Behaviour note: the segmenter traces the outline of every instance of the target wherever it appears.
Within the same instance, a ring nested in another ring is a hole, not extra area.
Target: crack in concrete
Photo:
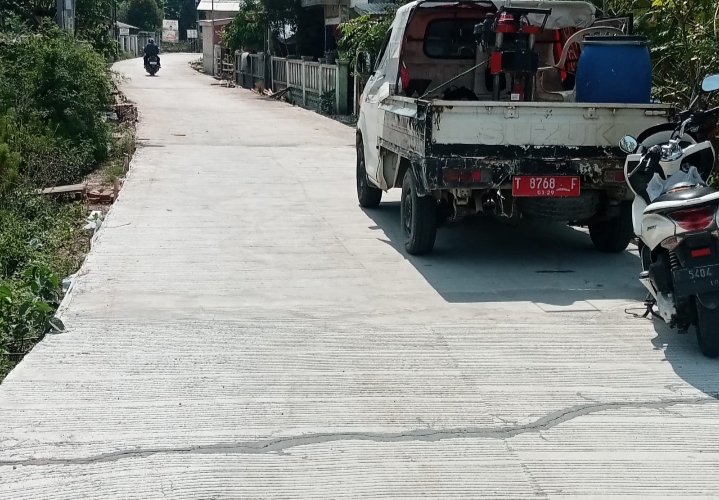
[[[496,427],[475,427],[448,429],[422,429],[393,433],[370,433],[356,432],[318,433],[289,437],[189,446],[124,450],[99,454],[87,457],[61,459],[45,458],[37,458],[10,460],[0,460],[0,466],[84,465],[115,461],[128,458],[144,458],[157,454],[251,454],[280,453],[294,447],[352,440],[386,443],[415,441],[426,442],[434,442],[450,439],[465,438],[506,439],[523,434],[544,431],[576,418],[608,410],[634,408],[663,410],[669,407],[684,404],[699,404],[718,403],[719,393],[710,397],[672,399],[648,402],[622,402],[579,405],[550,413],[528,424]]]

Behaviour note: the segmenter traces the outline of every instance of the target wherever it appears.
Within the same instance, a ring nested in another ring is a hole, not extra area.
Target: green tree
[[[303,8],[300,0],[248,0],[240,4],[240,9],[234,21],[224,29],[223,42],[232,51],[240,49],[251,50],[262,50],[269,30],[275,40],[277,48],[282,55],[288,55],[288,38],[293,35],[296,42],[297,52],[303,55],[321,55],[324,39],[324,24],[321,8]]]
[[[389,15],[379,18],[373,17],[366,15],[358,17],[340,25],[340,37],[338,41],[338,47],[342,58],[350,61],[350,67],[355,67],[358,52],[368,52],[373,58],[377,55],[388,29],[391,24],[393,17]]]
[[[50,18],[54,17],[56,9],[56,0],[0,0],[0,26],[5,25],[10,18],[16,18],[29,27],[38,27],[42,22],[43,18]]]
[[[162,25],[163,13],[161,9],[159,9],[155,0],[129,0],[127,8],[127,22],[144,30],[151,31],[157,29]]]
[[[635,32],[648,38],[652,57],[655,94],[664,101],[676,103],[686,107],[698,93],[701,81],[707,74],[719,72],[719,3],[715,0],[608,0],[609,15],[635,14]]]
[[[266,11],[262,3],[258,0],[247,0],[240,4],[240,10],[231,24],[230,24],[223,29],[221,36],[223,42],[232,53],[238,50],[256,51],[262,49],[264,44],[266,28],[269,22]]]
[[[71,36],[52,26],[46,26],[41,36],[24,36],[0,45],[0,134],[11,149],[20,153],[23,160],[20,173],[42,184],[76,181],[107,154],[110,130],[101,113],[112,103],[111,86],[107,64],[89,44],[79,43]]]
[[[95,49],[109,60],[116,58],[118,50],[112,31],[112,21],[114,12],[119,0],[76,0],[75,9],[75,13],[76,17],[75,22],[76,33],[79,38],[90,41]]]

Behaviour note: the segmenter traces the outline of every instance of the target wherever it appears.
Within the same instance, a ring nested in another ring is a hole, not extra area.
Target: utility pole
[[[212,49],[213,65],[216,60],[215,57],[215,30],[214,7],[214,0],[212,0],[211,5],[211,22],[212,40],[211,45],[212,43]],[[217,73],[217,67],[213,72],[213,76]],[[222,67],[220,61],[220,69]]]
[[[196,21],[194,27],[197,30],[198,34],[198,39],[197,37],[194,41],[194,49],[196,52],[200,52],[199,48],[199,13],[198,9],[199,3],[200,0],[195,0]]]
[[[59,27],[64,30],[74,32],[74,13],[73,0],[56,0],[56,20]]]
[[[118,39],[119,31],[117,25],[117,0],[113,0],[112,5],[112,24],[113,22],[112,28],[113,38],[116,42]]]

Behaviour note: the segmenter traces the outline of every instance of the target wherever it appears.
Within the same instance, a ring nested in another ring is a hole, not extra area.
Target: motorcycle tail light
[[[675,236],[673,236],[668,238],[661,242],[661,246],[666,249],[670,251],[673,251],[679,244],[682,240]]]
[[[704,206],[706,207],[695,208],[671,212],[668,216],[681,228],[687,231],[697,231],[708,228],[713,223],[716,209],[714,206]]]
[[[707,256],[711,255],[711,250],[708,246],[704,248],[696,249],[691,250],[691,256],[694,258],[700,257]]]

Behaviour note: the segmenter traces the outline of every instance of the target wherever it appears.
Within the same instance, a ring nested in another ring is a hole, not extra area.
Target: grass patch
[[[89,249],[89,237],[82,229],[84,217],[86,212],[80,203],[68,203],[40,197],[28,188],[19,188],[0,198],[0,380],[15,366],[36,342],[44,336],[60,300],[61,293],[60,280],[78,269],[85,254]]]

